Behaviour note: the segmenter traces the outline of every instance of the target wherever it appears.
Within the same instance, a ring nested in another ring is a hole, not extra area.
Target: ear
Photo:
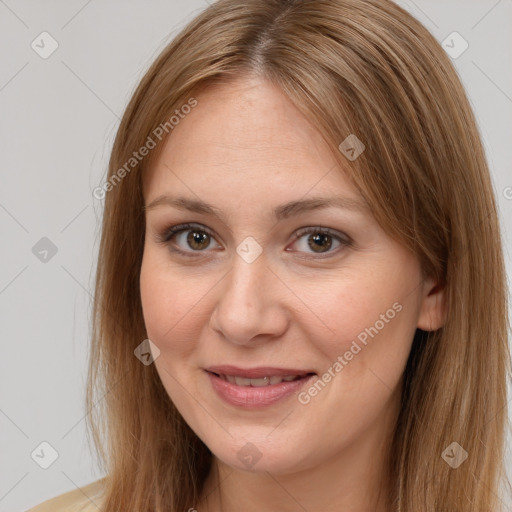
[[[423,293],[417,327],[425,331],[434,331],[440,328],[444,325],[446,318],[446,305],[445,288],[439,285],[439,283],[432,278],[427,278],[423,284]]]

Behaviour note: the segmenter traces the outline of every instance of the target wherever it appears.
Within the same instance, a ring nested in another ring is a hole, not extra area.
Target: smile
[[[263,387],[278,384],[284,381],[289,382],[302,378],[302,377],[297,375],[283,376],[274,376],[259,378],[255,379],[235,376],[222,374],[215,374],[224,380],[238,386],[242,386]]]
[[[206,371],[212,387],[218,396],[225,402],[231,405],[241,408],[256,408],[265,407],[276,403],[299,392],[316,374],[312,373],[308,373],[304,375],[297,375],[267,376],[256,378],[243,377],[225,374],[218,374],[210,371]]]

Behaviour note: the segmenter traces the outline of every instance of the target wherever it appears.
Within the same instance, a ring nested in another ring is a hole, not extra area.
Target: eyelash
[[[206,250],[198,251],[191,250],[187,251],[171,246],[170,242],[173,237],[183,232],[191,230],[209,235],[211,238],[215,238],[214,232],[204,226],[194,224],[186,223],[166,228],[156,235],[156,242],[166,246],[172,251],[191,258],[200,257],[202,252],[206,252]],[[345,234],[342,235],[328,228],[319,226],[317,227],[308,227],[299,229],[295,234],[294,243],[307,234],[323,234],[328,235],[339,241],[341,245],[337,250],[324,253],[320,253],[312,258],[306,257],[305,259],[320,259],[328,257],[339,252],[340,248],[352,246],[352,240]]]

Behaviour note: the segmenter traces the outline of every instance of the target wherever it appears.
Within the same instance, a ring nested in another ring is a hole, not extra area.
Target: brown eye
[[[190,257],[199,256],[203,253],[207,254],[209,249],[216,240],[213,234],[208,228],[191,224],[181,224],[166,229],[157,235],[155,239],[157,243],[163,244],[173,252],[181,254]],[[339,253],[341,248],[352,246],[352,240],[347,235],[322,227],[312,227],[299,230],[295,235],[295,240],[294,245],[298,246],[298,251],[293,252],[300,252],[310,254],[316,254],[320,257],[328,257]],[[336,244],[333,251],[333,243]]]
[[[182,225],[173,226],[164,230],[156,236],[156,242],[167,246],[171,251],[192,257],[197,255],[210,247],[215,239],[212,234],[207,228],[198,226],[191,224],[180,224]]]
[[[207,248],[210,242],[210,237],[207,233],[196,230],[189,230],[189,233],[186,239],[189,247],[195,250],[201,250]]]
[[[308,244],[314,252],[322,252],[326,251],[330,249],[332,245],[332,236],[327,234],[319,233],[321,234],[316,234],[308,236]]]
[[[296,238],[294,245],[298,246],[298,252],[303,252],[311,254],[325,255],[326,257],[337,254],[340,250],[329,250],[333,247],[333,243],[337,244],[334,249],[351,246],[352,240],[346,235],[334,231],[328,228],[318,227],[311,227],[309,228],[304,228],[298,231],[295,236]]]

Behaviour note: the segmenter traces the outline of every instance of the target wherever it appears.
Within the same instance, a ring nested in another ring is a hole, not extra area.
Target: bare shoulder
[[[100,507],[103,489],[104,477],[91,483],[77,489],[73,490],[67,492],[49,499],[27,510],[26,512],[97,512]]]

